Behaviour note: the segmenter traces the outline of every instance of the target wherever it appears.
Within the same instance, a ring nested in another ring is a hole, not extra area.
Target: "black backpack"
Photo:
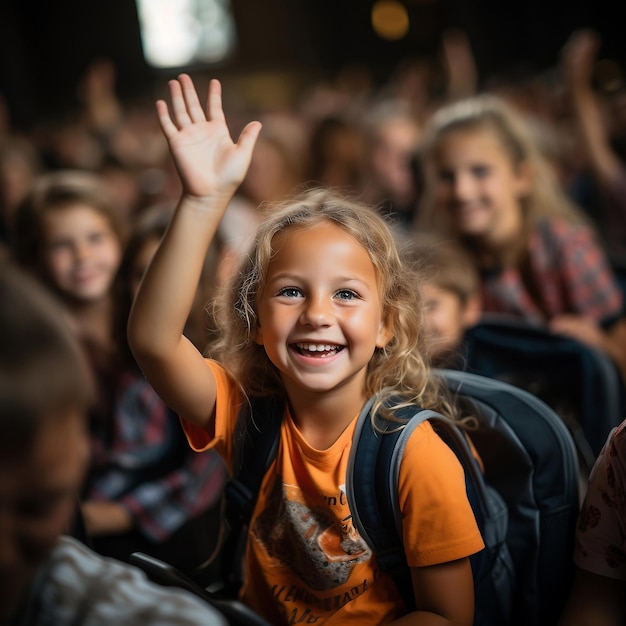
[[[373,549],[380,567],[392,575],[409,608],[414,604],[411,580],[402,547],[396,485],[403,448],[413,429],[426,418],[456,454],[465,469],[467,492],[487,548],[471,557],[475,589],[475,626],[555,625],[569,592],[573,570],[572,557],[575,524],[579,508],[578,461],[572,438],[560,418],[546,404],[528,392],[500,381],[460,371],[438,370],[466,413],[479,417],[481,427],[469,433],[485,467],[483,476],[458,425],[435,412],[409,406],[395,413],[408,422],[405,428],[380,435],[371,427],[370,408],[373,400],[367,403],[358,419],[346,479],[347,495],[356,528]],[[226,589],[233,592],[240,583],[240,562],[247,529],[263,475],[276,454],[284,405],[256,399],[252,404],[253,421],[249,414],[240,416],[237,460],[233,477],[226,490],[227,518],[231,531],[222,553]],[[386,421],[378,420],[378,426],[384,427]]]
[[[607,355],[572,338],[555,334],[521,320],[500,314],[484,315],[480,323],[466,331],[463,347],[465,360],[461,367],[473,373],[506,381],[529,391],[550,405],[566,424],[574,439],[582,468],[588,474],[610,431],[621,422],[626,408],[626,391],[620,375],[614,363]]]

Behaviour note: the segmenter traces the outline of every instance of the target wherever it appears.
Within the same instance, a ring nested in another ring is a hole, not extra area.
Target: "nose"
[[[89,256],[90,252],[89,248],[89,244],[84,242],[75,242],[72,249],[74,260],[79,263],[84,262]]]
[[[320,295],[310,295],[306,298],[300,319],[301,324],[317,327],[321,327],[331,325],[333,316],[332,311],[332,305],[328,297]]]
[[[472,196],[474,187],[472,177],[464,173],[458,173],[452,178],[451,185],[452,193],[457,200],[466,200]]]

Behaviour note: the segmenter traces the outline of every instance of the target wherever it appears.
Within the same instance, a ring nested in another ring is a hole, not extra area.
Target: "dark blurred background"
[[[462,29],[469,36],[481,77],[539,71],[552,67],[565,40],[574,29],[585,26],[597,29],[603,40],[602,55],[622,62],[626,57],[626,41],[619,3],[608,0],[532,0],[507,2],[500,0],[401,0],[410,19],[408,31],[400,40],[384,40],[372,29],[371,14],[375,0],[231,0],[228,4],[236,26],[237,46],[229,58],[203,70],[225,73],[286,72],[299,76],[337,72],[341,67],[364,65],[382,82],[403,59],[437,54],[441,33],[450,28]],[[74,105],[76,82],[91,59],[100,56],[111,58],[118,68],[118,89],[122,98],[147,94],[154,84],[177,69],[157,70],[148,65],[143,56],[137,8],[134,0],[0,0],[0,93],[7,99],[14,126],[27,126],[40,117]]]

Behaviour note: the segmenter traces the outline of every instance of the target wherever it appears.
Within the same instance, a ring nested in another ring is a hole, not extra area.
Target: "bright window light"
[[[183,67],[188,65],[217,63],[225,59],[233,52],[236,42],[236,30],[229,0],[136,0],[144,58],[149,65],[160,68]]]

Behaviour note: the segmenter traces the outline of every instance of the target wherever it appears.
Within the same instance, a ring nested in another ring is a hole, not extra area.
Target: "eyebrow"
[[[266,283],[270,283],[279,280],[284,280],[303,281],[302,277],[298,275],[285,272],[269,276]],[[369,286],[369,281],[359,277],[351,276],[341,276],[334,279],[333,278],[333,282],[342,283],[357,282],[366,286]]]

